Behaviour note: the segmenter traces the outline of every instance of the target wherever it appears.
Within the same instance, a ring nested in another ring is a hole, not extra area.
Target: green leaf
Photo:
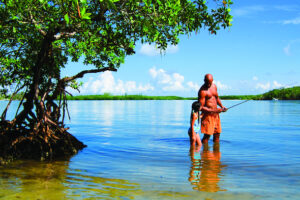
[[[91,13],[84,13],[86,14],[82,15],[82,19],[91,19],[90,15],[91,17]]]
[[[65,13],[64,18],[67,24],[69,24],[69,17],[67,13],[66,15]]]

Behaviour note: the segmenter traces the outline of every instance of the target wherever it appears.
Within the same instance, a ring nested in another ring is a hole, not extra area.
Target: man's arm
[[[223,112],[227,110],[227,108],[222,105],[221,100],[218,95],[218,91],[217,93],[216,91],[216,95],[217,105],[219,105],[221,107]],[[216,90],[217,91],[217,87]]]
[[[220,99],[218,95],[216,98],[217,98],[217,105],[219,105],[222,109],[224,106],[222,104]]]

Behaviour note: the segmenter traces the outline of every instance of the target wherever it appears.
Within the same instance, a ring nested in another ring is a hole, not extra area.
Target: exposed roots
[[[48,126],[44,127],[40,124],[39,129],[31,130],[24,128],[14,128],[10,127],[10,123],[7,121],[0,121],[0,164],[4,164],[17,159],[25,159],[46,160],[50,160],[56,158],[67,158],[75,154],[80,150],[87,146],[78,140],[68,132],[67,133],[66,128],[54,127],[50,127]]]

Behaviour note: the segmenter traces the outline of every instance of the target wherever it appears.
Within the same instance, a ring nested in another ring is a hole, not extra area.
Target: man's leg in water
[[[208,143],[208,141],[210,137],[210,135],[206,134],[205,133],[202,139],[202,144],[204,144]]]
[[[220,139],[220,133],[216,133],[214,134],[213,135],[213,141],[217,143],[219,143]]]

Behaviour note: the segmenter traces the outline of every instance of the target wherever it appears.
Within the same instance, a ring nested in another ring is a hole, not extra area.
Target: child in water
[[[190,127],[188,132],[190,139],[190,143],[191,147],[195,147],[197,144],[200,148],[202,145],[201,140],[199,135],[200,129],[200,119],[201,117],[199,112],[200,106],[201,105],[198,101],[194,101],[192,105],[192,109],[190,119]]]

